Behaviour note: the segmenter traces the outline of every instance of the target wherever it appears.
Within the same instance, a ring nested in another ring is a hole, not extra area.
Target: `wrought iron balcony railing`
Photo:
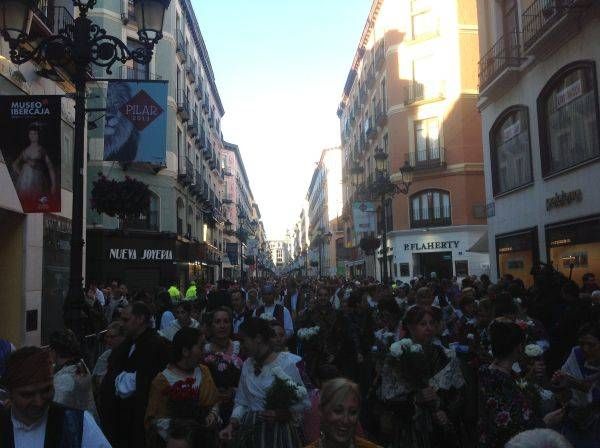
[[[433,227],[448,226],[452,225],[451,212],[451,206],[421,208],[417,210],[411,209],[411,228],[422,228]]]
[[[409,153],[408,159],[410,166],[417,170],[423,170],[443,167],[446,166],[445,151],[443,148],[429,148],[431,149],[421,150]]]
[[[479,82],[480,90],[482,90],[493,82],[501,73],[510,68],[519,68],[523,59],[521,54],[520,41],[520,33],[515,31],[501,37],[479,61]]]

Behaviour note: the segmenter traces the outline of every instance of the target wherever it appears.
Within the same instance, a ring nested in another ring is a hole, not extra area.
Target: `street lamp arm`
[[[106,31],[86,17],[80,17],[72,24],[68,24],[56,34],[43,39],[32,49],[27,47],[33,46],[32,41],[20,39],[10,41],[10,58],[13,63],[20,64],[36,59],[43,59],[55,68],[67,67],[71,61],[86,67],[92,64],[106,68],[107,74],[112,74],[111,68],[116,62],[124,63],[130,60],[146,66],[150,61],[153,53],[153,44],[149,43],[136,49],[129,49],[125,43],[116,37],[108,35]]]

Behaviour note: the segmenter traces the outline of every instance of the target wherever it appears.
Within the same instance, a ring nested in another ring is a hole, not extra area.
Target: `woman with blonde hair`
[[[306,448],[378,448],[378,446],[366,440],[356,436],[359,420],[361,396],[358,385],[345,378],[335,378],[325,383],[322,387],[320,401],[321,437]]]

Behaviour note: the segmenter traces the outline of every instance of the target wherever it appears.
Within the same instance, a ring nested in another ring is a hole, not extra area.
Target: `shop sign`
[[[124,248],[111,248],[109,251],[109,260],[123,261],[127,261],[131,260],[136,261],[173,261],[173,250],[155,249],[144,249],[138,252],[138,249]]]
[[[549,211],[553,209],[558,208],[569,206],[573,203],[578,203],[582,202],[583,198],[583,194],[580,188],[569,192],[561,191],[561,193],[557,193],[552,197],[546,199],[546,210]]]
[[[404,243],[404,251],[419,251],[441,249],[455,249],[459,247],[460,241],[433,241],[435,242],[417,243]]]

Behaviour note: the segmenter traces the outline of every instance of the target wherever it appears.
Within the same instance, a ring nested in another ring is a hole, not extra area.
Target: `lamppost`
[[[135,49],[129,49],[125,43],[116,37],[111,36],[88,17],[89,10],[93,9],[97,0],[72,0],[72,5],[78,9],[78,14],[72,23],[64,25],[56,34],[40,39],[36,36],[30,36],[29,31],[34,11],[37,6],[37,0],[3,0],[0,4],[0,34],[9,44],[9,55],[12,62],[19,65],[33,60],[39,63],[44,63],[64,72],[75,86],[75,119],[74,128],[72,225],[70,263],[70,280],[65,309],[65,324],[80,333],[82,321],[82,308],[85,301],[82,283],[83,249],[84,244],[83,231],[83,209],[84,205],[83,182],[86,115],[85,104],[86,83],[92,66],[103,67],[109,75],[113,66],[117,62],[123,64],[130,60],[146,66],[151,60],[155,46],[162,37],[164,14],[171,0],[133,0],[136,15],[138,22],[138,36],[141,46]]]
[[[324,244],[329,244],[332,234],[333,233],[329,232],[325,233],[324,228],[320,227],[317,234],[313,239],[313,243],[319,247],[319,277],[322,277],[322,268],[323,250]]]
[[[383,262],[382,271],[382,282],[387,285],[389,281],[387,246],[387,219],[386,200],[399,193],[407,196],[413,179],[413,168],[407,160],[399,172],[400,178],[398,182],[392,181],[388,172],[387,165],[388,154],[383,149],[379,148],[374,155],[376,166],[375,177],[366,184],[364,180],[364,168],[356,161],[351,171],[353,181],[353,185],[356,189],[358,196],[367,200],[379,200],[382,213],[382,227],[381,225]]]

